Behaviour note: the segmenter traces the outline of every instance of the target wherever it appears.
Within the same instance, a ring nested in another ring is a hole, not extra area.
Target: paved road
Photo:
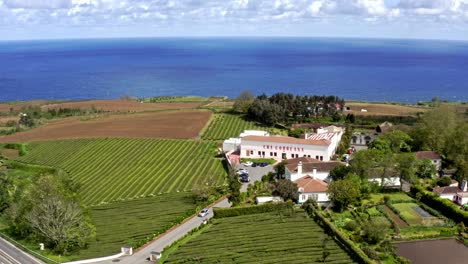
[[[117,263],[130,264],[149,263],[147,259],[149,258],[151,252],[162,252],[164,248],[172,244],[184,236],[189,232],[195,228],[201,225],[204,219],[208,219],[213,217],[213,212],[212,208],[209,208],[209,214],[203,218],[196,216],[190,219],[181,225],[177,227],[170,232],[166,234],[154,241],[149,245],[141,249],[132,256],[127,256],[121,257],[117,260],[107,261],[98,263],[106,263],[113,264]],[[221,207],[223,208],[231,206],[226,198],[219,202],[212,207]]]
[[[40,264],[44,263],[34,258],[33,257],[17,248],[9,242],[0,237],[0,264]]]

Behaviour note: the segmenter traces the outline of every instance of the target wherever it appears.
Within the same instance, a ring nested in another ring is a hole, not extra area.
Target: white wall
[[[454,201],[455,194],[443,194],[438,197],[442,198],[449,199],[449,200]]]
[[[289,159],[298,157],[309,156],[312,158],[316,158],[316,156],[322,156],[324,161],[329,161],[334,152],[328,146],[316,145],[305,145],[284,143],[262,142],[257,141],[253,141],[242,139],[241,148],[241,158],[272,158],[278,161],[282,161],[282,154],[286,152],[286,158]],[[290,147],[290,150],[283,150],[282,147]],[[265,145],[271,146],[274,148],[264,148]],[[275,156],[270,155],[271,152],[278,154]],[[263,157],[263,151],[265,154]],[[259,156],[259,151],[261,152]],[[281,150],[278,148],[281,147]],[[249,154],[246,152],[249,151]],[[294,154],[294,157],[291,155]]]
[[[317,200],[315,200],[319,203],[324,203],[329,202],[329,198],[327,193],[323,193],[321,192],[319,193],[299,193],[299,203],[303,203],[309,199],[309,195],[312,199],[316,194],[317,196]]]

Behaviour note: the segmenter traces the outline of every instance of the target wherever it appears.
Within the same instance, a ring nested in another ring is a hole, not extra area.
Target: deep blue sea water
[[[442,99],[468,101],[468,42],[415,40],[355,39],[287,38],[155,38],[151,39],[124,39],[21,41],[0,42],[0,100],[119,98],[124,95],[143,97],[167,95],[226,95],[234,98],[243,90],[250,90],[257,94],[265,93],[288,92],[299,94],[337,95],[346,99],[411,102],[430,99],[436,96]]]

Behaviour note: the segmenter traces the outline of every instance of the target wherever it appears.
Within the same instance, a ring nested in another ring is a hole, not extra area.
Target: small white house
[[[293,181],[298,185],[299,197],[298,203],[303,203],[310,199],[314,199],[317,203],[321,204],[325,204],[329,203],[329,198],[327,193],[328,185],[325,181],[315,178],[309,175],[308,175]]]
[[[283,198],[282,197],[274,196],[257,196],[256,199],[256,204],[260,205],[265,203],[272,202],[283,202]]]
[[[441,198],[448,199],[452,201],[455,201],[455,196],[457,193],[457,192],[461,191],[459,187],[457,186],[447,186],[445,187],[437,187],[433,188],[433,192],[437,194]]]
[[[442,161],[441,157],[437,152],[433,151],[420,151],[415,153],[417,159],[421,160],[428,159],[430,160],[435,167],[437,171],[441,171]]]
[[[460,185],[460,189],[459,192],[456,193],[455,198],[455,202],[460,205],[464,205],[464,204],[468,203],[468,183],[465,179]]]

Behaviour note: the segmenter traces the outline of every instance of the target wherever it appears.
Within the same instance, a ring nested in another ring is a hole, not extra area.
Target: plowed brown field
[[[346,102],[345,106],[350,108],[350,110],[342,112],[345,114],[350,113],[357,115],[376,115],[397,116],[407,116],[414,115],[419,112],[426,112],[428,108],[423,108],[408,106],[387,104],[371,103]],[[366,109],[368,112],[361,112],[361,109]]]
[[[54,121],[34,129],[6,136],[0,136],[0,142],[16,142],[39,141],[62,139],[115,137],[126,138],[166,138],[185,139],[197,137],[201,129],[205,126],[211,115],[211,111],[195,110],[187,110],[185,111],[163,112],[128,114],[114,115],[100,117],[92,120],[82,121],[78,118],[70,118]]]
[[[71,108],[77,108],[85,110],[93,107],[99,110],[117,112],[132,112],[145,111],[164,110],[187,109],[195,108],[206,103],[204,102],[185,102],[163,103],[141,103],[136,101],[124,100],[89,100],[91,101],[69,102],[54,104],[43,105],[42,108],[44,110],[48,109]]]

